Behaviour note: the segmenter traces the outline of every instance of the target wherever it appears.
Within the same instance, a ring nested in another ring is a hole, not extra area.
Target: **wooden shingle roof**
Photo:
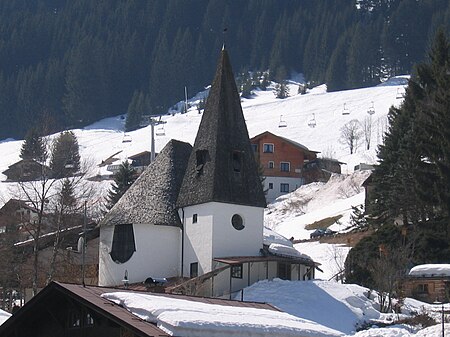
[[[107,214],[100,224],[101,225],[134,224],[147,224],[173,226],[182,226],[177,212],[175,206],[183,177],[192,147],[190,144],[175,140],[171,140],[158,155],[153,163],[149,165],[146,169]]]
[[[227,51],[223,49],[221,53],[216,72],[209,94],[204,111],[177,202],[177,207],[182,207],[210,202],[220,202],[260,207],[266,207],[265,197],[259,177],[257,165],[253,154],[243,114],[239,96]]]

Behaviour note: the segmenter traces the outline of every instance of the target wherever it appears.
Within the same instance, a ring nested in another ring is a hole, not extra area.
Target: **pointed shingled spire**
[[[176,207],[182,207],[215,201],[220,202],[260,207],[265,207],[266,203],[256,164],[243,115],[239,94],[237,89],[227,51],[222,49],[215,76],[206,104],[205,110],[199,128],[180,191]]]

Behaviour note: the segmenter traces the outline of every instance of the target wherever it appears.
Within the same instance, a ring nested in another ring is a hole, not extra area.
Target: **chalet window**
[[[193,214],[192,224],[193,223],[197,223],[198,217],[198,215],[197,214]]]
[[[258,152],[258,145],[256,144],[251,144],[253,152],[256,153]]]
[[[418,284],[417,287],[417,292],[420,294],[428,294],[428,284]]]
[[[196,170],[198,174],[201,174],[203,170],[205,164],[207,160],[208,152],[207,150],[197,150],[196,153]]]
[[[263,152],[266,153],[273,153],[274,151],[274,144],[268,143],[264,143],[263,146]]]
[[[268,167],[269,169],[273,169],[274,167],[274,162],[273,161],[269,161],[268,163]]]
[[[269,183],[268,186],[269,184],[269,189],[273,189],[273,183]]]
[[[242,153],[239,151],[233,151],[232,156],[232,161],[233,171],[237,173],[239,173],[241,172],[242,164]]]
[[[280,192],[287,193],[289,192],[289,184],[287,183],[281,183],[280,186]]]
[[[290,163],[288,162],[281,162],[280,165],[280,170],[283,172],[289,172],[290,170]]]
[[[190,264],[190,278],[193,278],[198,276],[198,262],[195,262]]]
[[[280,279],[287,280],[291,280],[291,265],[288,263],[279,262],[278,265],[278,276]]]
[[[87,313],[85,317],[85,326],[93,326],[94,324],[94,319],[92,314],[88,313]]]
[[[69,323],[69,328],[80,328],[81,326],[81,313],[78,311],[74,310],[70,312]]]
[[[112,248],[110,254],[114,262],[119,263],[123,263],[129,260],[135,251],[136,251],[134,233],[132,224],[122,224],[114,226],[114,231],[112,244]]]
[[[233,265],[231,268],[231,277],[233,278],[237,278],[242,279],[243,271],[243,265],[241,264],[237,264],[239,265]]]

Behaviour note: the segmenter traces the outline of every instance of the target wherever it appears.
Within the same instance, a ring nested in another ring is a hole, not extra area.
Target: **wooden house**
[[[5,203],[0,210],[0,234],[6,232],[16,232],[18,240],[24,240],[29,238],[30,234],[28,230],[28,224],[30,224],[37,220],[39,211],[35,208],[29,205],[27,201],[12,198]],[[43,229],[44,231],[48,224],[48,219],[47,214],[44,214],[43,221]]]
[[[341,174],[341,165],[345,163],[329,158],[316,158],[305,163],[302,174],[305,184],[308,184],[312,182],[327,182],[333,173]]]
[[[450,264],[425,264],[413,267],[408,274],[403,280],[402,285],[402,289],[405,297],[411,297],[424,302],[432,303],[438,301],[447,303],[450,299]]]
[[[8,169],[2,172],[7,177],[6,181],[32,181],[37,180],[43,176],[50,174],[50,169],[49,167],[31,159],[24,159],[9,166]]]
[[[132,162],[131,164],[133,167],[141,172],[150,164],[151,160],[151,152],[149,151],[144,151],[128,157]]]
[[[266,193],[267,202],[271,202],[281,195],[288,193],[293,191],[305,183],[305,179],[303,175],[303,168],[306,163],[317,158],[317,152],[310,150],[304,145],[266,131],[250,139],[255,156],[259,163],[261,172],[264,177],[264,189]]]

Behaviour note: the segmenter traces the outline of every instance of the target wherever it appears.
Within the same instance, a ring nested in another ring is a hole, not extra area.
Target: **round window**
[[[232,225],[236,230],[240,230],[244,229],[243,218],[238,214],[234,214],[232,217],[231,221]]]

